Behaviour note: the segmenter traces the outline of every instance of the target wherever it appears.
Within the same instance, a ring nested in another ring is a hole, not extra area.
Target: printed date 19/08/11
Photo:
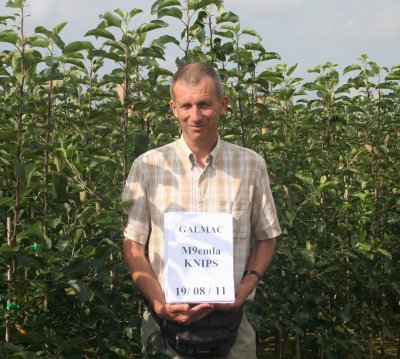
[[[211,286],[209,287],[202,286],[198,287],[179,287],[175,288],[176,292],[176,296],[189,296],[193,295],[197,296],[212,295],[220,296],[218,295],[226,295],[226,290],[224,286],[217,286],[213,287]]]

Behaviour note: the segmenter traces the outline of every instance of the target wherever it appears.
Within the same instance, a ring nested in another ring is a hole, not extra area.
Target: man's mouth
[[[201,128],[205,127],[205,124],[193,124],[189,125],[189,127],[194,128],[194,129]]]

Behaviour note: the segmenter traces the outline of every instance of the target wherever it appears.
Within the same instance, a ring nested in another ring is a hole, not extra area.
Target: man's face
[[[185,141],[192,150],[197,149],[211,150],[217,139],[217,133],[219,120],[220,116],[224,114],[227,108],[228,100],[226,96],[218,100],[213,82],[210,78],[205,77],[198,85],[189,85],[182,81],[178,81],[173,88],[175,99],[170,101],[170,107],[180,124]]]

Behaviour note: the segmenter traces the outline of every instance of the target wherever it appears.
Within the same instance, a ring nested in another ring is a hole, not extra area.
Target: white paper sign
[[[233,264],[233,228],[232,215],[228,213],[188,212],[169,212],[164,214],[165,257],[166,264],[165,281],[165,293],[167,303],[233,303],[235,298],[234,287]]]

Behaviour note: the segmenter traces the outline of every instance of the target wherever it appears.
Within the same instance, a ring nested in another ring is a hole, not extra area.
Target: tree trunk
[[[282,359],[282,333],[281,329],[276,329],[275,334],[275,359]]]
[[[12,302],[10,298],[13,297],[14,293],[13,287],[13,283],[15,279],[15,259],[13,258],[10,262],[7,273],[7,285],[8,289],[7,290],[8,294],[7,305],[7,310],[5,316],[5,342],[10,344],[11,340],[11,325],[9,321],[9,317],[7,311],[10,311]],[[7,244],[9,247],[13,247],[13,242],[11,232],[12,232],[11,225],[11,217],[7,217],[6,227],[7,229]]]

